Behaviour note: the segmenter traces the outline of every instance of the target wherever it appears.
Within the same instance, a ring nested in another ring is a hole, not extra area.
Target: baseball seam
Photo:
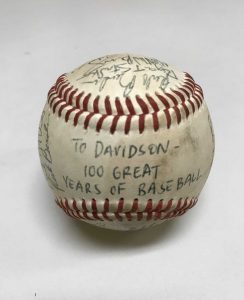
[[[201,87],[197,85],[191,76],[186,72],[183,84],[177,90],[171,89],[163,95],[156,92],[154,96],[147,94],[144,97],[136,95],[134,100],[128,97],[123,99],[123,103],[117,96],[114,100],[114,107],[112,107],[109,95],[103,99],[98,95],[94,97],[89,93],[87,94],[83,91],[78,94],[78,89],[74,89],[65,74],[61,75],[48,93],[48,104],[54,114],[64,118],[65,122],[72,121],[74,126],[81,124],[85,130],[90,126],[98,132],[102,129],[109,130],[111,134],[118,130],[123,130],[126,135],[131,131],[136,129],[142,134],[146,128],[153,128],[154,132],[163,127],[169,129],[173,123],[179,124],[185,119],[194,114],[201,106],[203,102],[203,95]],[[137,104],[136,108],[133,103]]]
[[[122,197],[115,203],[106,198],[103,202],[92,199],[89,204],[88,204],[86,199],[77,199],[73,198],[69,199],[65,197],[56,197],[55,201],[59,207],[63,209],[66,214],[72,218],[90,221],[130,221],[134,220],[139,221],[144,220],[148,221],[155,220],[164,220],[174,218],[184,214],[196,204],[198,200],[198,197],[173,199],[165,200],[166,199],[161,199],[154,205],[152,199],[148,199],[142,210],[142,208],[137,198],[133,199],[131,206],[126,208],[126,202]],[[112,208],[110,211],[110,205]]]

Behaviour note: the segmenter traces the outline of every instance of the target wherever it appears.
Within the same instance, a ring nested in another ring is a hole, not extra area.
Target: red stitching
[[[88,200],[82,199],[76,199],[72,198],[68,200],[66,197],[56,197],[55,201],[59,207],[63,209],[66,214],[73,218],[93,221],[97,220],[102,221],[111,221],[116,220],[121,222],[124,221],[130,221],[135,220],[140,221],[144,219],[148,221],[153,220],[161,220],[174,218],[184,214],[196,204],[199,198],[195,197],[178,198],[178,200],[170,199],[169,200],[161,199],[154,205],[152,199],[148,199],[143,209],[139,199],[135,198],[129,208],[125,205],[126,201],[122,198],[118,199],[116,205],[111,206],[111,203],[109,199],[105,199],[99,210],[98,203],[102,202],[95,199]]]
[[[80,100],[81,98],[84,94],[84,92],[80,92],[82,93],[78,93],[80,94],[76,96],[76,101],[75,99],[76,103],[75,101],[77,109],[80,109]]]
[[[186,116],[187,119],[190,113],[188,108],[185,102],[186,101],[184,95],[179,91],[173,91],[172,89],[173,94],[174,93],[180,98],[182,106],[183,106]]]
[[[70,114],[77,109],[72,107],[68,110],[67,111],[65,115],[65,122],[68,122]]]
[[[119,122],[120,115],[117,115],[113,117],[112,123],[110,129],[111,134],[113,134],[115,131],[117,126],[118,120]],[[100,131],[100,128],[99,129]]]
[[[139,129],[139,133],[142,133],[144,131],[145,119],[146,115],[145,114],[141,114],[140,116],[139,114],[139,124],[138,125]]]
[[[154,111],[154,112],[158,112],[160,110],[157,103],[156,102],[150,95],[146,94],[146,98],[147,98]]]
[[[96,127],[96,131],[99,132],[102,127],[103,122],[104,120],[107,116],[108,115],[103,115],[98,121]]]
[[[89,125],[90,119],[96,114],[94,113],[89,113],[86,117],[84,123],[84,128],[87,129]]]
[[[63,100],[58,100],[53,106],[52,108],[53,112],[54,114],[56,110],[56,109],[59,104],[64,103]],[[58,99],[59,99],[59,98],[58,97]]]
[[[112,109],[111,108],[109,96],[108,95],[105,99],[105,106],[107,115],[112,115]]]
[[[165,109],[164,111],[166,119],[167,127],[169,129],[171,125],[171,117],[170,113],[168,109]]]
[[[83,112],[83,110],[81,110],[77,113],[76,114],[74,118],[73,124],[75,127],[78,123],[79,118],[80,116]]]
[[[126,99],[126,103],[128,110],[131,116],[132,115],[136,115],[136,112],[132,103],[131,99],[128,97]]]
[[[153,126],[155,131],[157,131],[159,128],[159,122],[157,112],[155,112],[152,114],[153,122]]]
[[[122,115],[124,115],[123,107],[122,106],[118,97],[117,99],[116,97],[115,102],[116,107],[117,111],[117,114],[121,116]]]
[[[65,89],[66,88],[69,86],[69,83],[63,84],[62,82],[59,87],[58,85],[57,90],[58,94],[57,92],[59,99],[60,97],[62,101],[63,100],[62,96],[63,92]],[[59,88],[60,87],[60,90]]]
[[[126,118],[125,127],[125,134],[128,134],[130,130],[131,123],[132,115],[130,115]]]
[[[112,135],[117,130],[123,129],[124,133],[128,135],[132,128],[138,128],[139,133],[143,133],[147,126],[151,126],[155,132],[164,124],[168,130],[175,121],[179,124],[183,119],[188,117],[199,109],[203,103],[203,93],[201,87],[195,83],[192,77],[187,73],[185,73],[185,78],[182,85],[176,89],[165,90],[164,95],[156,93],[153,95],[146,94],[144,98],[136,94],[135,101],[128,97],[122,100],[117,97],[114,100],[114,107],[112,108],[109,96],[102,100],[98,94],[94,97],[89,93],[87,94],[83,91],[77,94],[78,90],[73,88],[65,74],[61,75],[57,80],[55,85],[52,86],[48,94],[48,103],[53,112],[58,114],[59,117],[63,116],[66,122],[72,119],[74,127],[81,123],[85,129],[89,128],[92,121],[92,127],[98,132],[106,126]],[[105,121],[105,120],[108,116],[112,116]],[[146,121],[151,119],[151,123]]]
[[[164,96],[157,93],[155,93],[156,95],[166,108],[167,110],[170,109],[170,105],[168,101]]]
[[[98,96],[94,99],[93,106],[94,113],[99,113],[99,98],[101,97]]]
[[[166,96],[171,99],[174,104],[173,108],[175,111],[177,119],[177,120],[178,125],[181,121],[181,113],[178,107],[178,102],[174,96],[168,93],[165,93]]]
[[[136,98],[137,102],[139,105],[141,109],[143,114],[149,114],[149,110],[147,105],[141,97],[137,95]]]
[[[72,91],[69,95],[68,100],[68,104],[72,106],[72,102],[75,94],[77,93],[78,89],[76,89]]]
[[[90,92],[89,94],[86,95],[83,100],[83,110],[86,111],[88,110],[88,103],[91,96]]]
[[[62,104],[58,110],[58,116],[60,117],[64,108],[70,105],[65,103],[63,104]]]

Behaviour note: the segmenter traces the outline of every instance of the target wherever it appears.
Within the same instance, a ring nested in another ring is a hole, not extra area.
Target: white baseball
[[[48,93],[48,99],[42,114],[39,131],[39,151],[42,168],[55,197],[56,202],[69,216],[97,226],[118,230],[128,230],[139,229],[161,223],[181,215],[195,205],[209,173],[213,159],[214,149],[214,137],[211,121],[201,88],[188,73],[179,71],[165,63],[156,59],[126,54],[106,56],[90,61],[71,72],[61,75]]]

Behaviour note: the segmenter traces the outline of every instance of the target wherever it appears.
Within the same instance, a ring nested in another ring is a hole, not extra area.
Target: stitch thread
[[[100,220],[98,221],[112,221],[116,220],[121,222],[124,221],[131,221],[133,220],[140,221],[144,219],[148,221],[153,220],[164,220],[174,218],[184,214],[196,204],[198,200],[198,197],[187,198],[180,198],[177,200],[171,199],[167,200],[161,199],[154,206],[152,199],[148,199],[144,208],[142,207],[137,198],[135,198],[129,208],[126,205],[125,199],[121,198],[117,200],[117,204],[113,203],[107,198],[102,202],[95,199],[90,200],[61,197],[56,197],[55,201],[59,207],[63,209],[66,214],[73,218],[92,221]]]
[[[81,124],[86,129],[93,126],[97,132],[107,127],[112,135],[117,130],[123,130],[125,134],[129,134],[130,130],[138,128],[139,133],[143,133],[145,128],[152,127],[155,132],[164,125],[168,130],[175,121],[179,125],[183,119],[186,119],[200,108],[203,103],[203,95],[201,87],[195,83],[192,77],[186,72],[183,84],[175,90],[171,88],[170,91],[164,93],[164,95],[157,93],[154,96],[147,94],[143,97],[140,95],[136,95],[134,101],[130,97],[120,100],[117,96],[114,100],[115,106],[112,108],[109,95],[103,99],[98,95],[92,96],[91,93],[86,94],[85,91],[78,92],[69,82],[65,74],[61,75],[57,80],[54,86],[52,86],[48,94],[48,103],[54,114],[64,118],[65,122],[72,121],[74,126]],[[140,111],[135,106],[133,103],[137,103]]]

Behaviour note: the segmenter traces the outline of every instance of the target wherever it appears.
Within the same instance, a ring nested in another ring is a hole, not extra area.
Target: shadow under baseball
[[[79,235],[81,239],[89,240],[89,242],[98,247],[118,249],[125,248],[143,247],[152,245],[160,241],[166,240],[178,234],[180,230],[180,225],[178,220],[167,221],[159,225],[145,229],[141,230],[125,231],[118,231],[107,229],[100,228],[93,225],[88,224],[84,222],[79,223],[74,221],[68,225],[75,235]]]

